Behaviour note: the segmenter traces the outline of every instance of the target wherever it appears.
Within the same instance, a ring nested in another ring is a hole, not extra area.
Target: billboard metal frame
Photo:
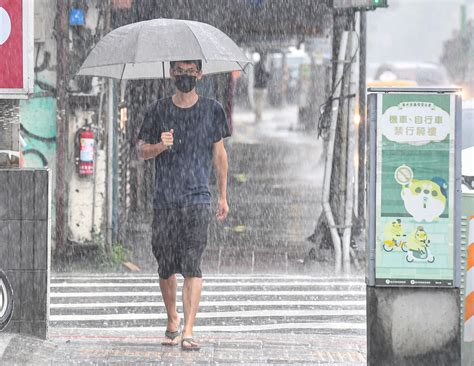
[[[368,130],[369,140],[367,156],[368,156],[368,183],[367,206],[369,217],[367,230],[368,234],[367,250],[368,256],[366,279],[367,286],[375,286],[386,287],[376,283],[376,198],[377,176],[377,153],[378,97],[381,94],[393,93],[400,94],[446,94],[455,95],[455,109],[454,113],[455,123],[454,136],[455,140],[454,155],[454,212],[453,222],[454,226],[453,239],[454,243],[453,282],[452,286],[441,285],[443,286],[431,285],[428,287],[451,287],[460,288],[461,272],[460,252],[461,250],[461,143],[462,133],[461,129],[462,109],[462,102],[461,93],[462,89],[458,88],[370,88],[367,90],[368,112]],[[426,287],[418,284],[411,286],[408,284],[399,287]],[[397,285],[392,285],[389,287],[397,287]]]

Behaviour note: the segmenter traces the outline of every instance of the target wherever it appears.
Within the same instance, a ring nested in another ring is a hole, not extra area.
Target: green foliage
[[[128,252],[129,250],[123,246],[124,245],[118,243],[114,243],[112,247],[112,254],[111,258],[114,263],[119,264],[120,264],[127,261]]]
[[[92,235],[94,244],[96,244],[98,250],[96,259],[99,264],[109,267],[120,265],[124,262],[126,262],[129,254],[129,250],[123,244],[119,243],[113,243],[111,248],[108,248],[105,240],[102,234],[94,232]]]

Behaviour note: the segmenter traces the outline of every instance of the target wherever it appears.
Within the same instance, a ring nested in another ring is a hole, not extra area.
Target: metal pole
[[[66,64],[68,54],[67,50],[68,28],[68,11],[67,2],[63,0],[57,0],[56,24],[55,29],[56,33],[57,49],[56,86],[57,91],[56,98],[57,107],[56,120],[56,180],[55,195],[56,217],[56,252],[59,253],[63,252],[65,248],[65,226],[66,222],[65,207],[65,150],[66,144],[65,137],[65,129],[67,120],[68,95],[66,90],[68,81]]]
[[[162,62],[162,83],[163,81],[162,90],[162,94],[161,98],[165,98],[166,89],[166,85],[165,70],[165,64],[166,63]]]
[[[93,194],[92,192],[93,200],[92,207],[91,224],[91,228],[96,232],[95,223],[96,194],[97,178],[97,171],[98,153],[97,155],[98,149],[98,136],[96,135],[96,142],[94,145],[94,156],[96,160],[94,164],[93,183]],[[100,125],[102,118],[102,109],[104,104],[105,92],[105,83],[101,82],[100,85],[100,95],[98,112],[97,117],[96,133],[99,131],[98,125]]]
[[[107,100],[108,104],[107,115],[107,176],[106,180],[107,184],[106,189],[106,195],[107,199],[106,201],[107,213],[106,226],[105,251],[110,255],[112,251],[113,229],[113,135],[114,113],[114,97],[113,99],[114,84],[113,80],[109,78],[107,85]],[[105,14],[105,31],[109,32],[112,28],[111,0],[107,0],[107,6]]]
[[[338,57],[338,61],[335,80],[337,84],[336,88],[332,97],[332,117],[327,152],[323,185],[323,209],[327,219],[335,252],[335,273],[339,274],[341,270],[342,253],[341,248],[341,239],[338,232],[330,203],[330,191],[331,183],[335,141],[339,108],[339,104],[342,88],[342,82],[337,83],[343,76],[344,64],[346,56],[347,45],[349,32],[344,31],[341,38]]]
[[[354,186],[353,179],[356,173],[354,167],[354,155],[356,138],[355,133],[354,117],[355,107],[355,96],[350,98],[349,102],[348,125],[347,171],[346,190],[345,218],[342,242],[342,249],[343,271],[346,274],[350,274],[350,245],[352,229],[352,219],[354,203],[354,192],[356,188]],[[355,95],[357,90],[358,76],[358,61],[356,57],[351,66],[349,80],[349,96]],[[351,59],[357,48],[357,37],[355,29],[351,34],[350,53]],[[356,13],[355,18],[355,24],[357,25],[359,21],[359,13]]]
[[[358,168],[358,207],[357,209],[360,227],[364,228],[366,224],[366,217],[365,219],[366,210],[365,206],[366,202],[366,138],[366,104],[366,66],[367,44],[367,19],[365,10],[360,10],[360,17],[359,50],[359,111],[360,119],[358,133],[358,155],[359,159]]]
[[[335,159],[337,163],[339,175],[337,181],[333,179],[332,185],[336,188],[337,193],[335,197],[333,196],[332,202],[336,204],[333,207],[335,211],[335,215],[340,219],[335,221],[341,225],[343,225],[345,214],[345,202],[347,194],[347,159],[349,158],[347,149],[348,147],[348,131],[349,109],[350,107],[349,98],[345,97],[342,97],[340,103],[341,104],[340,127],[337,132],[338,136],[336,138],[338,142],[337,149],[340,155]],[[342,83],[342,95],[345,96],[349,94],[350,70],[346,67],[344,67]],[[352,59],[352,54],[351,43],[353,42],[352,35],[350,31],[347,45],[345,65],[350,63]],[[344,18],[349,21],[348,17]]]
[[[114,100],[113,96],[114,90],[114,81],[110,78],[108,81],[108,104],[107,137],[107,224],[106,251],[111,253],[113,234],[113,163],[114,131]]]

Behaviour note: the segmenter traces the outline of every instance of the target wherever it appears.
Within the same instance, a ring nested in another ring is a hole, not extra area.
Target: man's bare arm
[[[173,144],[173,128],[168,132],[163,132],[161,135],[161,142],[154,144],[149,144],[139,139],[138,146],[138,152],[139,158],[146,160],[154,158],[171,147]]]
[[[216,216],[218,220],[224,220],[227,216],[229,209],[227,201],[227,181],[228,165],[227,154],[225,149],[223,139],[213,144],[213,163],[215,170],[219,192],[218,207],[217,211]]]
[[[140,159],[146,160],[154,158],[160,154],[164,151],[168,149],[167,148],[162,142],[155,144],[148,144],[141,140],[139,140],[138,147],[138,154]]]

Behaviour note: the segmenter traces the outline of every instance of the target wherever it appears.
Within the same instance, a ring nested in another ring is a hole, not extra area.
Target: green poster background
[[[393,142],[382,136],[382,152],[383,166],[381,174],[381,185],[383,188],[381,216],[391,216],[412,217],[406,210],[403,202],[400,198],[401,190],[401,185],[397,183],[394,177],[395,170],[401,165],[408,165],[413,171],[415,179],[429,180],[435,177],[440,177],[449,183],[449,151],[450,145],[449,136],[441,142],[431,142],[426,145],[420,146],[414,146],[407,144],[400,144]],[[445,209],[441,217],[448,218],[449,197]]]
[[[454,96],[435,94],[382,94],[379,108],[377,130],[377,151],[378,161],[377,166],[376,261],[376,283],[397,285],[397,280],[409,280],[406,284],[443,285],[451,285],[454,276],[453,265],[454,246],[453,233],[453,217],[450,197],[454,182],[454,166],[450,166],[454,152]],[[440,108],[450,116],[450,133],[443,141],[434,141],[421,145],[394,142],[382,135],[381,118],[388,108],[397,106],[405,102],[429,102]],[[430,222],[423,220],[417,221],[408,211],[402,198],[402,189],[408,187],[416,190],[417,184],[403,186],[394,177],[395,170],[402,165],[410,167],[413,173],[413,178],[426,184],[446,182],[447,188],[444,192],[446,203],[443,211],[438,218]],[[419,237],[428,246],[420,246]]]
[[[451,95],[419,94],[385,94],[383,100],[382,113],[385,113],[388,108],[399,105],[400,103],[407,102],[426,102],[434,104],[451,115]]]

